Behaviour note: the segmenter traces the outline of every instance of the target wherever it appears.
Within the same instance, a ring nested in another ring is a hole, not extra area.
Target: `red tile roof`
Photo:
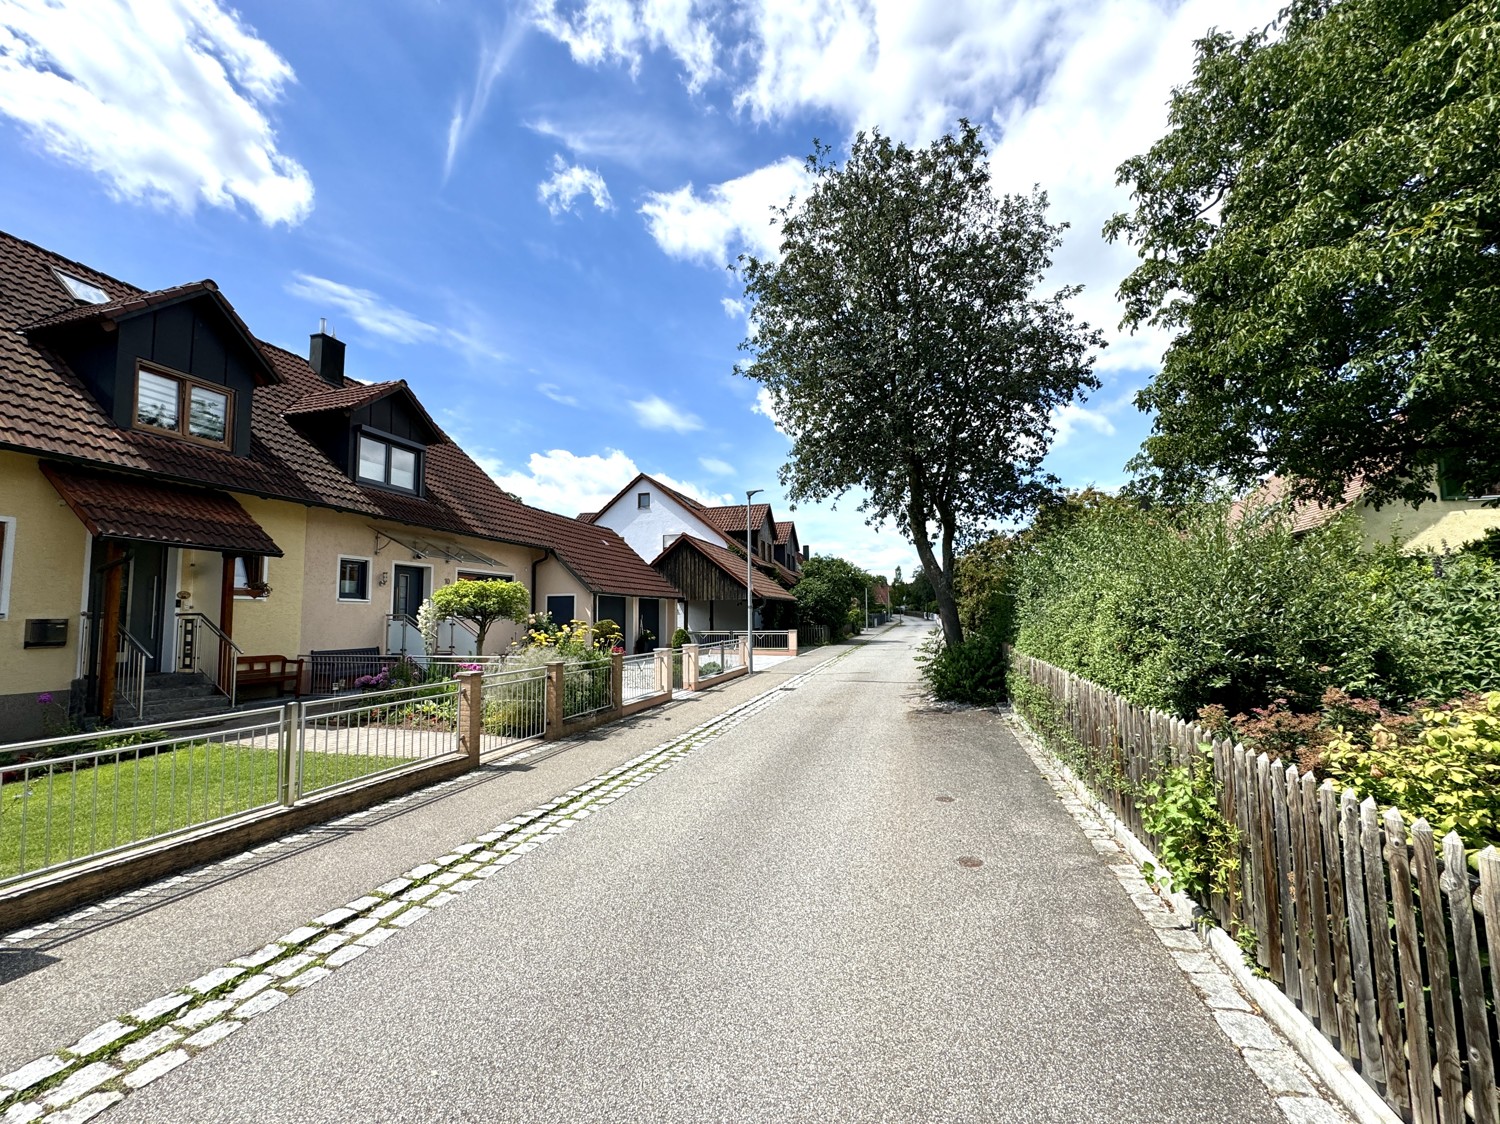
[[[716,529],[727,536],[743,539],[746,529],[746,504],[734,505],[712,506],[698,505],[697,513]],[[750,504],[750,525],[757,530],[762,527],[770,516],[769,504],[763,503]]]
[[[791,538],[795,532],[795,521],[779,521],[774,524],[775,530],[774,541],[776,545],[789,545]]]
[[[503,492],[475,462],[434,424],[435,441],[426,448],[424,494],[408,495],[357,485],[287,419],[299,410],[338,408],[371,392],[371,386],[351,382],[333,389],[299,355],[248,337],[281,381],[253,392],[251,445],[248,457],[198,443],[116,426],[78,379],[57,356],[27,334],[27,326],[81,321],[107,307],[124,309],[134,301],[171,300],[195,290],[195,285],[149,293],[0,231],[0,446],[49,459],[145,476],[158,483],[213,488],[335,509],[454,534],[555,550],[572,572],[592,591],[678,598],[680,594],[633,552],[615,532],[529,507]],[[80,306],[56,278],[55,268],[101,288],[111,300],[108,305]],[[376,384],[389,394],[405,384]]]
[[[1292,533],[1299,533],[1325,525],[1336,515],[1358,502],[1365,493],[1366,488],[1362,477],[1357,477],[1348,483],[1340,500],[1336,504],[1327,505],[1305,500],[1290,500],[1290,481],[1281,476],[1273,476],[1231,506],[1229,518],[1236,522],[1250,512],[1282,507],[1290,514]]]
[[[42,471],[86,528],[97,536],[227,552],[281,556],[282,550],[233,498],[221,492],[183,488],[82,469],[43,464]]]
[[[653,566],[659,563],[668,555],[680,549],[692,549],[702,555],[743,587],[746,574],[743,557],[717,544],[710,543],[690,535],[682,534],[664,549],[653,562]],[[765,599],[789,601],[795,600],[794,596],[765,573],[759,566],[752,571],[751,587],[754,594]]]

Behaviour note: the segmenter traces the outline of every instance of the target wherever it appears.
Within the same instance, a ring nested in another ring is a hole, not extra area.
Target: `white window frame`
[[[0,620],[8,620],[10,592],[16,546],[15,547],[17,517],[0,515],[0,529],[4,536],[0,540]]]
[[[368,604],[372,603],[373,586],[375,582],[375,576],[373,568],[373,561],[370,557],[345,555],[338,555],[335,573],[335,594],[337,602],[349,604]],[[364,562],[366,569],[366,596],[362,598],[347,597],[343,596],[341,588],[341,574],[342,564],[346,561]]]

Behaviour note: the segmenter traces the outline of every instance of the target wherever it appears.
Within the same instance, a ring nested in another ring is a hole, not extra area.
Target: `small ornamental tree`
[[[491,625],[500,620],[526,622],[530,608],[530,596],[525,586],[520,583],[496,580],[461,580],[435,591],[431,600],[438,613],[473,623],[477,633],[476,652],[483,653],[486,634]]]

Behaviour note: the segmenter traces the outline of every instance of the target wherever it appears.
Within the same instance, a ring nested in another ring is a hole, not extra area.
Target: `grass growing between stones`
[[[280,791],[278,750],[202,741],[170,751],[75,769],[65,765],[22,782],[18,769],[10,772],[0,784],[0,878],[10,877],[274,803]],[[319,788],[352,780],[410,762],[411,758],[306,752],[301,756],[304,776],[316,776]]]

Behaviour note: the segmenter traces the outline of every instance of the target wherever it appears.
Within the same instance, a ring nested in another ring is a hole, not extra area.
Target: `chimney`
[[[336,339],[327,329],[326,318],[320,321],[320,331],[310,335],[309,362],[315,373],[332,386],[341,388],[344,384],[345,343]]]

